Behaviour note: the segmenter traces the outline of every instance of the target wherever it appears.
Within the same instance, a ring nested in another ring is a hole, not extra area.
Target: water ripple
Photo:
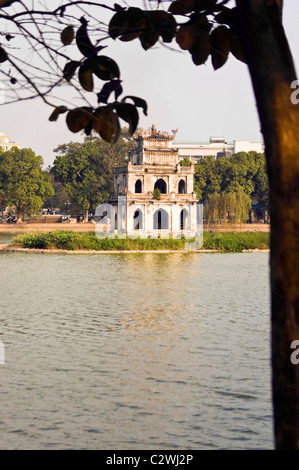
[[[0,339],[5,343],[6,363],[0,367],[1,396],[1,445],[2,449],[207,449],[273,449],[271,397],[270,388],[268,255],[263,253],[239,254],[188,254],[96,255],[82,256],[12,253],[0,253],[1,321]]]

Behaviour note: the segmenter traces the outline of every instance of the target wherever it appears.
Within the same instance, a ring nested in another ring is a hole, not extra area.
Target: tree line
[[[44,162],[41,156],[37,155],[29,148],[21,149],[15,147],[5,152],[0,147],[0,196],[2,215],[6,207],[10,207],[16,212],[17,222],[21,222],[24,215],[33,216],[37,214],[41,209],[46,198],[54,195],[54,190],[49,177],[42,168]]]
[[[244,222],[248,221],[253,222],[263,218],[269,209],[269,185],[266,167],[266,162],[264,154],[251,151],[252,152],[240,152],[235,154],[229,159],[225,157],[221,157],[216,159],[212,156],[207,156],[200,160],[195,167],[194,184],[194,189],[198,198],[204,205],[204,219],[208,222]],[[258,209],[253,212],[252,207]]]
[[[94,212],[98,205],[107,201],[113,190],[113,167],[127,164],[129,151],[133,149],[134,142],[125,128],[120,138],[115,144],[110,144],[93,134],[84,138],[84,143],[72,142],[60,145],[53,151],[57,154],[52,165],[43,171],[43,159],[30,149],[20,149],[14,148],[0,154],[0,192],[2,207],[13,206],[19,221],[24,213],[31,218],[39,214],[42,207],[54,209],[58,208],[61,213],[67,213],[71,210],[74,215],[82,214],[87,222],[90,212]],[[194,188],[198,198],[204,205],[204,217],[207,222],[247,222],[254,201],[262,211],[268,210],[269,198],[269,189],[264,155],[256,152],[240,152],[228,159],[224,157],[216,159],[212,156],[205,156],[195,165]],[[187,158],[181,161],[182,165],[192,164]]]
[[[59,209],[60,213],[64,214],[72,210],[74,214],[84,214],[86,222],[90,211],[94,211],[99,204],[107,201],[113,187],[113,167],[126,164],[128,152],[133,148],[133,142],[125,128],[116,143],[110,144],[95,135],[85,137],[84,143],[72,142],[60,145],[54,150],[56,154],[53,165],[44,170],[43,168],[44,162],[42,157],[36,154],[30,149],[19,149],[15,147],[7,151],[0,150],[0,199],[2,216],[6,208],[15,212],[18,222],[24,221],[24,216],[35,218],[39,216],[42,208]]]

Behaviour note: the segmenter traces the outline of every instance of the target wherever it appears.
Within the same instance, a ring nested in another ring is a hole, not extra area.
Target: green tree
[[[269,202],[269,186],[266,168],[266,162],[264,154],[253,152],[246,153],[240,152],[232,156],[230,160],[224,157],[216,159],[211,156],[205,157],[199,161],[195,168],[194,183],[195,190],[199,199],[208,200],[211,194],[226,192],[227,193],[243,193],[248,195],[252,199],[257,199],[262,209],[268,210]]]
[[[206,156],[202,159],[199,162],[195,167],[195,171],[194,176],[195,181],[194,188],[197,195],[198,199],[202,199],[207,200],[208,196],[214,193],[219,193],[221,186],[221,178],[217,170],[216,162],[215,157],[210,155],[211,156]]]
[[[232,217],[232,221],[236,223],[243,223],[247,221],[248,220],[249,212],[251,208],[251,200],[249,195],[242,191],[239,191],[235,193],[236,203],[235,201],[235,206]]]
[[[221,216],[220,214],[221,200],[222,199],[221,194],[215,193],[213,193],[208,196],[203,211],[204,219],[208,224],[221,221],[220,220]]]
[[[256,163],[257,170],[253,179],[254,183],[254,194],[259,203],[260,207],[264,210],[269,210],[269,181],[267,171],[265,155],[263,154],[254,152],[254,156]]]
[[[51,210],[58,208],[61,213],[65,214],[69,213],[70,207],[69,196],[65,190],[61,182],[55,181],[54,175],[51,171],[51,167],[48,167],[46,171],[50,178],[54,191],[54,195],[48,197],[44,202],[43,207],[47,208],[51,208]]]
[[[225,157],[221,157],[216,159],[215,164],[215,169],[217,174],[220,181],[220,191],[222,192],[227,190],[229,179],[230,169],[232,165],[231,161]]]
[[[244,191],[247,195],[252,195],[254,191],[254,183],[253,179],[257,171],[254,156],[251,152],[248,153],[244,152],[240,152],[233,155],[230,161],[231,165],[228,170],[227,177],[227,183],[226,190],[229,192],[240,191]]]
[[[127,132],[123,131],[123,137],[112,145],[97,137],[92,136],[85,138],[84,144],[74,143],[64,144],[55,149],[56,152],[61,154],[56,156],[53,166],[51,170],[56,182],[60,182],[71,199],[75,203],[85,212],[85,221],[88,222],[88,215],[90,210],[94,210],[101,202],[107,202],[113,188],[113,167],[124,165],[127,161],[127,154],[133,148],[133,143],[127,137]]]
[[[20,222],[24,213],[30,216],[33,216],[38,214],[46,198],[54,194],[54,191],[49,177],[42,168],[43,164],[43,160],[41,156],[37,156],[31,149],[19,149],[14,147],[10,150],[0,154],[0,184],[1,192],[5,198],[6,205],[15,206],[17,215],[18,222]]]
[[[187,157],[185,157],[180,161],[180,165],[184,167],[190,167],[192,164],[191,160]]]
[[[152,194],[153,198],[157,200],[160,200],[161,198],[161,191],[157,188],[155,188]]]
[[[247,221],[251,204],[250,197],[242,191],[237,191],[233,192],[229,192],[213,193],[208,196],[206,203],[204,206],[204,217],[207,223],[219,223],[224,222],[239,223],[243,223]]]

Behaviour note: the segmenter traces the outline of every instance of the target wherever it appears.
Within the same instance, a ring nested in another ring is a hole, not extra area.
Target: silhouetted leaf
[[[117,100],[117,99],[120,95],[122,92],[121,80],[114,80],[104,84],[101,91],[97,94],[98,98],[98,103],[107,103],[108,100],[110,96],[114,91],[115,95],[115,99]]]
[[[115,95],[115,99],[116,101],[121,94],[122,94],[123,90],[122,86],[120,85],[121,81],[119,80],[118,79],[119,83],[119,87],[115,87],[117,88],[114,91]]]
[[[195,9],[195,0],[179,0],[177,1],[173,1],[168,10],[171,13],[175,15],[183,15],[189,13]]]
[[[129,132],[132,136],[137,128],[139,119],[139,117],[138,112],[135,106],[129,103],[122,102],[115,105],[115,109],[119,117],[125,121],[129,124]]]
[[[134,96],[128,95],[130,96],[125,96],[122,100],[122,102],[125,102],[126,99],[131,99],[134,103],[136,107],[139,107],[143,109],[143,112],[146,116],[147,114],[147,103],[144,99]]]
[[[210,41],[207,36],[212,26],[208,19],[205,15],[200,15],[196,14],[190,16],[190,20],[186,23],[178,30],[176,40],[180,47],[184,50],[190,50],[193,46],[197,44],[196,49],[198,53],[199,42],[202,48],[209,54]],[[204,41],[207,41],[207,47],[205,46]],[[201,59],[205,62],[206,59]],[[203,58],[205,55],[204,51]]]
[[[149,49],[158,41],[159,37],[159,33],[155,31],[149,31],[141,34],[139,37],[141,44],[144,50],[148,50]]]
[[[122,11],[126,9],[126,8],[119,5],[120,4],[115,3],[114,5],[114,9],[117,11]]]
[[[229,26],[231,26],[233,22],[232,11],[234,10],[223,6],[221,12],[219,13],[215,16],[215,20],[220,24],[225,24]]]
[[[161,36],[164,42],[171,42],[175,35],[176,29],[176,22],[172,15],[164,11],[153,10],[151,11],[144,11],[139,8],[134,7],[130,7],[126,10],[118,11],[112,18],[109,24],[109,34],[114,40],[118,37],[123,41],[130,41],[139,37],[142,47],[146,50],[153,46]]]
[[[211,40],[210,36],[208,32],[204,30],[202,30],[200,35],[197,36],[192,47],[189,51],[192,57],[193,62],[195,65],[199,65],[204,64],[207,60],[211,52]]]
[[[216,6],[218,0],[195,0],[195,11],[197,12],[209,10],[209,11],[213,11],[213,7]]]
[[[124,30],[126,32],[129,26],[129,24],[126,17],[126,12],[121,10],[116,13],[111,19],[109,25],[109,36],[113,39],[115,39],[120,36],[124,33]]]
[[[236,31],[234,29],[230,29],[231,52],[237,59],[245,63],[247,63],[247,61],[245,55],[244,49]]]
[[[171,13],[175,15],[184,15],[188,14],[192,12],[202,12],[206,11],[210,13],[214,11],[214,6],[215,8],[218,0],[176,0],[178,1],[173,1],[168,10]]]
[[[134,39],[140,36],[147,26],[147,17],[145,12],[139,8],[134,7],[130,7],[126,10],[118,11],[112,18],[109,24],[109,34],[112,39],[116,39],[119,36],[122,41],[129,41]]]
[[[76,36],[76,43],[78,48],[82,54],[86,57],[91,57],[96,52],[94,46],[91,42],[88,36],[87,29],[87,23],[85,19],[81,17],[81,25],[78,30]]]
[[[1,63],[5,62],[8,58],[8,56],[5,50],[0,46],[0,63]]]
[[[56,121],[58,119],[59,115],[64,113],[67,112],[67,107],[63,106],[59,106],[57,107],[56,107],[49,118],[49,121]]]
[[[92,112],[91,108],[81,107],[83,108],[76,108],[72,110],[69,111],[66,117],[66,123],[68,127],[71,132],[75,133],[79,132],[87,127],[89,123],[92,118]]]
[[[107,103],[108,100],[112,92],[113,93],[115,93],[115,97],[116,101],[117,99],[122,92],[121,80],[112,80],[111,82],[105,83],[105,84],[99,93],[97,94],[98,98],[98,103]]]
[[[67,26],[61,33],[61,40],[64,45],[70,45],[72,42],[74,38],[74,30],[73,26]]]
[[[167,43],[171,42],[175,36],[176,32],[176,28],[177,24],[176,21],[171,14],[166,12],[162,10],[154,10],[148,12],[148,18],[150,26],[161,36],[163,41]]]
[[[84,131],[87,136],[91,135],[91,133],[93,129],[93,120],[90,120],[86,127],[85,126]]]
[[[69,61],[65,66],[63,72],[63,77],[64,77],[66,81],[70,81],[73,77],[77,69],[81,64],[80,62],[76,61]]]
[[[120,75],[120,71],[118,65],[114,60],[106,56],[102,55],[100,56],[94,57],[85,61],[86,66],[99,78],[102,80],[108,80],[119,79]]]
[[[9,6],[16,1],[18,0],[0,0],[0,8],[6,7]]]
[[[189,50],[193,46],[194,40],[194,29],[190,23],[182,26],[177,32],[176,37],[176,41],[179,45],[181,49],[185,50]]]
[[[118,117],[112,107],[109,105],[105,107],[100,107],[95,111],[93,121],[93,129],[106,141],[110,143],[116,142],[118,140],[121,130]]]
[[[191,23],[195,25],[196,29],[200,31],[201,30],[210,31],[213,25],[212,24],[208,19],[206,15],[202,14],[199,15],[197,14],[193,15],[191,15],[190,18]]]
[[[92,72],[91,70],[86,63],[88,61],[86,61],[80,66],[78,75],[79,81],[83,89],[89,92],[92,92],[93,90],[94,85],[93,81]]]
[[[213,68],[216,70],[223,66],[227,60],[230,49],[230,33],[229,29],[225,26],[220,26],[212,31],[211,35],[211,39],[212,51],[211,50]]]

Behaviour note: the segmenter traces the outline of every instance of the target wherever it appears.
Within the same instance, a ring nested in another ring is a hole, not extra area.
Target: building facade
[[[180,160],[186,157],[190,159],[192,162],[197,163],[202,158],[206,156],[211,155],[216,158],[223,157],[230,158],[234,153],[243,152],[255,151],[259,153],[264,153],[264,144],[259,142],[253,142],[242,140],[235,140],[231,143],[228,143],[224,137],[211,137],[209,142],[194,143],[180,142],[174,142],[175,147],[178,148],[178,155]]]
[[[21,148],[19,143],[11,142],[10,140],[10,136],[5,134],[1,132],[0,135],[0,147],[5,151],[9,150],[13,147]]]
[[[182,234],[189,236],[195,235],[197,231],[197,204],[196,195],[193,189],[194,163],[187,167],[180,165],[178,149],[173,147],[173,141],[176,135],[177,131],[171,133],[157,131],[154,125],[148,130],[140,132],[135,138],[136,146],[134,151],[130,153],[128,165],[114,168],[114,188],[108,203],[114,207],[114,213],[109,219],[119,232],[130,234],[153,236],[161,236],[166,235],[178,236]],[[111,217],[115,219],[111,221]]]

